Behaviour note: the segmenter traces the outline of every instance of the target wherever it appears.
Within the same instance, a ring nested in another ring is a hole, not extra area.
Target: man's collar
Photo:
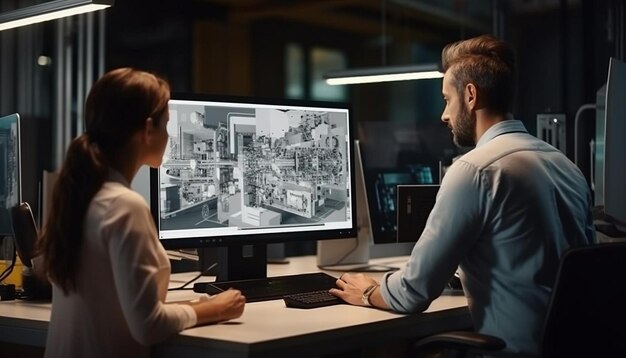
[[[514,119],[512,115],[507,115],[507,119],[503,121],[497,123],[490,127],[481,137],[478,142],[476,146],[477,148],[485,144],[493,139],[498,136],[503,134],[515,132],[519,132],[528,133],[524,125],[521,121]]]

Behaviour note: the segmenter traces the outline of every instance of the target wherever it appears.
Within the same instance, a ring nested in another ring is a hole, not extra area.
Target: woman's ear
[[[156,124],[152,117],[148,117],[145,121],[145,125],[143,131],[144,140],[148,143],[150,139],[154,134],[157,131]]]
[[[148,117],[145,121],[144,127],[141,131],[140,139],[142,147],[148,149],[146,148],[151,148],[154,144],[157,137],[158,131],[157,125],[152,117]]]

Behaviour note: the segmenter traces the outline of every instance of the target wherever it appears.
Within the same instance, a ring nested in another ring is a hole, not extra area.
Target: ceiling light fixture
[[[107,8],[114,4],[114,0],[53,0],[41,4],[29,6],[0,14],[0,31],[41,22],[52,20]]]
[[[384,67],[368,68],[335,71],[327,73],[325,76],[326,83],[330,85],[336,85],[357,84],[383,82],[396,81],[425,79],[442,78],[443,74],[436,64],[425,64],[422,65],[388,66]]]
[[[397,81],[443,78],[443,74],[440,70],[438,65],[433,63],[414,65],[386,66],[387,56],[386,45],[388,41],[387,34],[386,14],[387,8],[387,0],[381,0],[381,43],[382,67],[378,67],[354,69],[340,70],[328,72],[324,77],[328,85],[341,85],[371,83]]]

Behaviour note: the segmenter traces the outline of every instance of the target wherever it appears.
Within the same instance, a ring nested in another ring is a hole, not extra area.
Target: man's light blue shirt
[[[456,161],[447,171],[441,185],[434,208],[404,270],[385,276],[381,283],[381,290],[384,301],[394,310],[401,312],[422,312],[441,292],[458,267],[476,331],[497,336],[505,340],[507,345],[506,351],[532,355],[538,354],[541,327],[562,253],[568,248],[593,243],[595,235],[591,214],[591,197],[585,178],[574,164],[557,149],[529,134],[521,122],[513,119],[496,123],[484,133],[474,149]]]

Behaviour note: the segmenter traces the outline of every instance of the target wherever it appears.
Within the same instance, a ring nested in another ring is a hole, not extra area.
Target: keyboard
[[[319,290],[321,291],[316,291],[287,295],[283,297],[286,306],[292,308],[296,308],[307,309],[339,304],[344,303],[344,301],[337,297],[329,293],[328,290]]]
[[[231,288],[240,290],[246,298],[247,302],[254,302],[278,299],[283,299],[284,296],[317,291],[327,291],[331,288],[336,287],[336,278],[325,273],[318,272],[312,273],[245,280],[204,283],[195,283],[193,290],[200,293],[217,294]]]

